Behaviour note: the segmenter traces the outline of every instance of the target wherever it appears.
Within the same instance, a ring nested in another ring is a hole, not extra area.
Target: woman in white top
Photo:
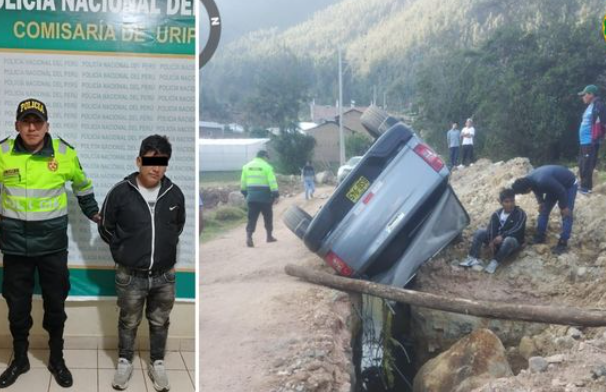
[[[462,159],[461,163],[466,166],[473,163],[473,148],[475,132],[475,128],[473,126],[473,122],[471,118],[466,120],[465,127],[461,130],[462,146]]]

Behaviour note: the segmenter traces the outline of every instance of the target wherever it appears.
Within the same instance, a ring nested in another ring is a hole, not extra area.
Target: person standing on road
[[[247,201],[248,209],[248,222],[246,227],[247,237],[246,243],[248,247],[254,247],[253,238],[259,214],[263,215],[267,236],[266,238],[268,243],[278,241],[273,236],[273,214],[272,207],[277,201],[279,197],[278,185],[273,168],[268,162],[269,156],[266,150],[260,150],[255,159],[245,165],[242,170],[241,181],[241,191]]]
[[[533,192],[539,205],[539,216],[537,222],[537,230],[533,242],[536,244],[545,242],[549,216],[556,202],[560,208],[562,219],[562,230],[557,246],[553,249],[554,253],[559,254],[564,253],[567,249],[568,241],[571,235],[573,222],[573,212],[578,185],[574,173],[564,166],[552,165],[546,165],[533,170],[525,177],[515,180],[512,187],[516,194],[525,194],[531,191]]]
[[[305,166],[303,168],[301,174],[301,178],[304,186],[305,194],[305,199],[307,200],[312,199],[315,191],[315,171],[310,161],[307,161]]]
[[[579,141],[580,145],[579,160],[579,173],[581,181],[579,192],[582,194],[587,195],[592,192],[593,183],[592,179],[594,170],[598,161],[598,154],[600,146],[603,140],[606,129],[606,107],[601,99],[598,95],[598,88],[594,85],[588,85],[579,94],[584,102],[587,106],[583,114],[579,130]]]
[[[462,156],[461,165],[468,166],[473,163],[474,159],[474,150],[473,152],[474,145],[475,129],[473,126],[473,122],[471,118],[466,119],[465,127],[461,130],[462,146]]]
[[[458,159],[461,140],[461,132],[458,128],[458,124],[453,121],[451,129],[447,133],[447,142],[449,150],[449,154],[450,162],[449,169],[453,170],[452,169],[457,166]]]
[[[503,189],[499,195],[499,200],[502,207],[493,213],[487,228],[478,230],[474,233],[472,245],[468,256],[460,265],[464,267],[481,268],[486,272],[490,274],[494,273],[499,265],[504,260],[515,251],[524,243],[526,222],[527,217],[524,211],[515,204],[515,192],[511,189]],[[492,252],[493,258],[485,269],[479,255],[482,244],[487,244],[490,248]]]
[[[31,313],[36,269],[44,303],[43,327],[48,332],[50,353],[48,368],[60,386],[70,388],[73,384],[72,375],[65,363],[63,355],[64,341],[63,337],[66,318],[65,304],[70,288],[69,272],[67,263],[68,255],[68,199],[65,187],[66,182],[71,182],[73,191],[85,216],[97,223],[100,219],[92,182],[85,174],[73,147],[63,140],[52,138],[49,132],[48,113],[46,105],[37,99],[27,99],[18,104],[15,125],[18,136],[0,141],[0,195],[2,210],[0,245],[3,255],[4,275],[2,285],[2,295],[7,300],[10,330],[13,338],[13,358],[11,364],[0,376],[0,388],[5,388],[13,384],[20,375],[29,371],[30,365],[28,357],[29,333],[33,323]]]
[[[139,169],[117,184],[108,192],[101,211],[102,219],[98,229],[102,239],[109,244],[112,256],[116,264],[115,283],[118,306],[120,310],[118,329],[119,360],[112,384],[113,389],[123,390],[127,388],[133,371],[133,362],[137,331],[141,321],[143,309],[146,305],[146,316],[149,322],[150,360],[147,372],[157,391],[168,391],[170,386],[164,361],[170,314],[175,301],[175,266],[177,259],[177,245],[185,223],[185,204],[183,192],[165,174],[173,149],[165,136],[152,135],[142,141],[136,163]]]

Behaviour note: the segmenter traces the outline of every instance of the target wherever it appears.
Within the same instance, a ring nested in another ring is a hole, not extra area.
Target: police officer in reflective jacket
[[[73,383],[72,376],[63,359],[63,335],[66,316],[64,306],[70,287],[67,259],[68,238],[67,234],[68,218],[66,182],[70,182],[83,212],[88,218],[96,222],[100,220],[91,180],[84,173],[74,148],[61,139],[52,138],[49,133],[48,112],[45,104],[35,99],[27,99],[18,104],[15,125],[18,136],[0,141],[0,196],[2,217],[0,223],[0,249],[3,254],[4,275],[2,285],[2,294],[8,303],[10,329],[13,339],[13,359],[10,365],[0,376],[0,388],[5,388],[14,383],[19,376],[30,369],[27,353],[29,331],[33,323],[31,312],[34,277],[37,270],[44,303],[43,326],[49,335],[50,358],[47,367],[61,387],[70,387]]]
[[[269,156],[266,150],[260,150],[255,159],[245,165],[242,170],[241,181],[241,192],[246,197],[248,208],[248,221],[246,229],[247,233],[247,247],[253,247],[254,245],[252,236],[256,228],[257,221],[260,214],[263,215],[267,236],[267,242],[273,242],[278,241],[272,236],[273,228],[273,215],[272,206],[279,198],[278,186],[272,166],[268,162]]]

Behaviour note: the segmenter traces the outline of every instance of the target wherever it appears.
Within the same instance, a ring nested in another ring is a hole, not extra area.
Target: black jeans
[[[494,258],[500,263],[504,260],[516,250],[518,249],[520,245],[515,237],[507,237],[503,239],[503,241],[497,248],[496,255],[495,253]],[[479,229],[474,233],[472,245],[470,250],[469,255],[476,258],[479,258],[482,244],[488,244],[489,240],[488,235],[488,230],[484,229]]]
[[[461,164],[467,166],[472,163],[474,159],[473,154],[473,145],[463,145],[462,148],[462,155]]]
[[[579,175],[581,179],[581,188],[588,190],[592,190],[593,184],[592,178],[594,169],[597,165],[598,159],[598,155],[600,144],[598,143],[594,143],[589,145],[581,145],[579,155]]]
[[[118,329],[119,335],[119,357],[132,361],[134,356],[134,347],[138,328],[142,319],[143,308],[146,304],[146,317],[148,321],[150,330],[150,358],[152,362],[164,359],[169,325],[169,317],[175,301],[175,271],[172,269],[162,274],[150,277],[134,274],[127,268],[118,265],[116,271],[115,282],[118,306],[120,310]]]
[[[251,235],[255,232],[258,218],[261,213],[264,219],[265,228],[269,236],[273,231],[273,209],[272,211],[273,203],[248,202],[248,222],[246,228],[247,234]]]
[[[63,339],[64,325],[67,318],[65,311],[65,301],[70,290],[69,271],[67,265],[67,257],[67,250],[41,256],[31,257],[4,254],[4,276],[2,286],[2,294],[8,304],[10,330],[13,337],[13,346],[16,358],[27,354],[29,332],[33,323],[31,312],[35,272],[38,271],[39,282],[42,290],[44,312],[43,327],[49,334],[49,344],[51,360],[56,361],[63,359]]]

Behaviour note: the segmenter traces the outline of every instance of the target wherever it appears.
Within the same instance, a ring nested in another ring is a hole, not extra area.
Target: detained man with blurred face
[[[156,391],[168,391],[170,387],[164,362],[165,350],[168,333],[169,317],[175,301],[175,268],[178,240],[185,223],[185,211],[184,196],[180,189],[165,175],[172,152],[171,144],[165,136],[154,135],[143,139],[136,162],[139,171],[131,174],[113,187],[107,195],[101,211],[102,220],[98,230],[104,241],[108,243],[117,267],[115,281],[120,313],[118,326],[119,334],[119,359],[112,385],[114,389],[123,390],[127,388],[132,374],[134,352],[137,330],[141,322],[144,306],[150,329],[150,361],[148,373]]]

